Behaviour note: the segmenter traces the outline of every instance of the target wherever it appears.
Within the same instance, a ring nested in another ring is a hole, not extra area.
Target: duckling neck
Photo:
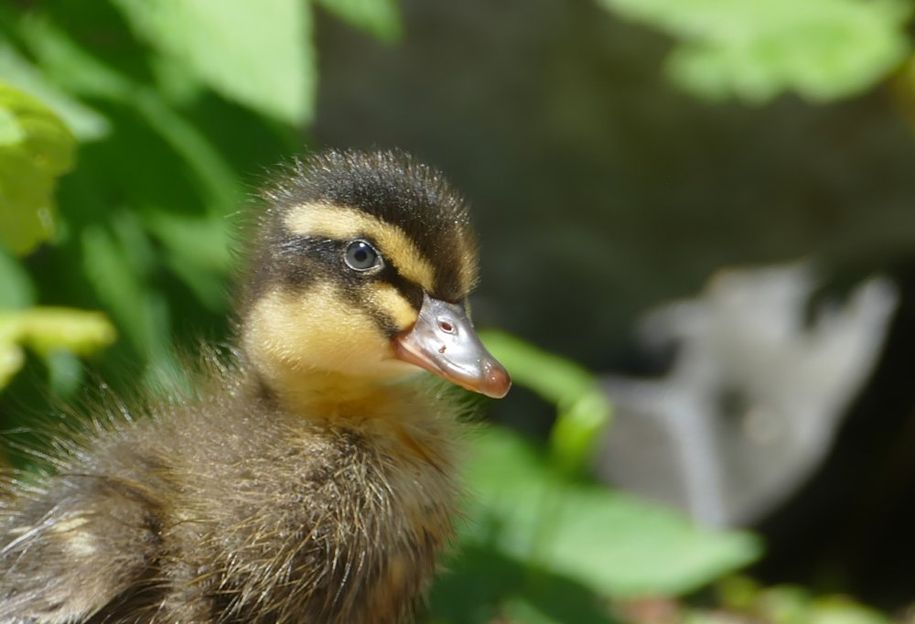
[[[342,424],[353,425],[380,418],[387,419],[391,417],[402,420],[404,416],[404,403],[414,405],[422,394],[413,383],[402,381],[317,370],[304,371],[292,371],[278,375],[258,375],[259,390],[286,412],[299,415],[313,422],[332,421]],[[415,411],[410,409],[406,414],[415,415]]]
[[[260,392],[284,412],[300,419],[300,423],[328,430],[346,429],[366,434],[377,440],[384,440],[400,455],[405,454],[434,468],[442,475],[449,473],[453,458],[452,440],[457,421],[452,410],[416,383],[354,376],[335,373],[312,371],[308,374],[271,382],[259,379]]]

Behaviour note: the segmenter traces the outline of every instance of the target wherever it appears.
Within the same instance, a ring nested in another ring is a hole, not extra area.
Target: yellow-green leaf
[[[116,331],[105,315],[99,312],[51,307],[36,307],[20,311],[0,312],[0,344],[21,344],[43,355],[58,349],[66,350],[78,355],[87,355],[112,343],[116,337]]]
[[[0,82],[0,243],[16,254],[26,254],[41,242],[50,238],[54,230],[55,207],[53,196],[57,178],[73,166],[76,140],[65,124],[49,109],[38,100]]]
[[[61,350],[78,355],[87,355],[112,343],[117,336],[113,326],[102,313],[64,308],[46,307],[36,307],[24,310],[0,312],[0,388],[4,387],[22,366],[25,358],[23,347],[27,347],[44,357]]]

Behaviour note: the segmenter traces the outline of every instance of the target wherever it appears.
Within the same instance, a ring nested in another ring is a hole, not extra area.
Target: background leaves
[[[65,124],[39,101],[7,85],[0,84],[0,242],[14,253],[24,254],[53,235],[56,210],[53,197],[57,178],[73,166],[75,139]]]
[[[316,75],[311,47],[311,19],[307,3],[296,0],[269,0],[253,3],[242,0],[168,0],[152,3],[141,0],[117,0],[117,4],[137,34],[151,43],[158,52],[172,57],[170,65],[183,65],[197,79],[224,96],[284,122],[298,124],[311,118]],[[371,2],[367,6],[381,3]]]
[[[905,3],[893,0],[810,0],[801,3],[789,0],[715,2],[708,0],[600,0],[602,5],[628,18],[642,22],[673,36],[677,42],[667,59],[667,70],[675,81],[697,94],[714,99],[734,97],[756,103],[768,101],[785,91],[793,91],[813,101],[824,101],[856,94],[871,87],[900,65],[912,48],[904,31],[911,9]]]

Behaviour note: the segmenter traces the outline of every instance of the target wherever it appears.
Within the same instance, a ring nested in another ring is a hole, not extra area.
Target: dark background
[[[910,527],[915,519],[915,426],[912,391],[915,350],[913,243],[915,239],[915,141],[890,86],[837,104],[811,105],[790,94],[762,107],[705,103],[669,84],[659,69],[670,42],[646,29],[614,19],[590,3],[540,1],[416,1],[404,3],[407,36],[399,46],[386,46],[332,19],[321,19],[317,32],[322,75],[314,137],[322,146],[405,147],[443,168],[473,203],[483,245],[482,280],[475,303],[475,316],[601,371],[664,374],[665,363],[640,352],[632,333],[639,314],[663,302],[695,294],[718,268],[809,259],[817,261],[827,278],[820,296],[841,299],[849,285],[872,273],[893,274],[905,293],[884,354],[867,388],[851,409],[835,449],[815,480],[757,528],[770,538],[769,554],[757,572],[771,582],[795,581],[855,592],[886,607],[899,607],[911,599],[910,565],[915,553]],[[516,388],[512,401],[494,406],[494,417],[542,433],[551,420],[552,409]]]

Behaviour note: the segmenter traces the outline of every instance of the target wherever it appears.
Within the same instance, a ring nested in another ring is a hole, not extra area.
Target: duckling
[[[455,472],[461,434],[454,399],[423,377],[421,369],[488,397],[504,397],[510,386],[509,374],[482,346],[470,322],[467,298],[477,278],[477,253],[466,205],[436,171],[400,153],[329,152],[304,160],[264,192],[266,207],[251,238],[239,304],[236,357],[231,365],[219,364],[200,380],[194,396],[127,411],[120,402],[108,408],[127,417],[100,417],[77,442],[57,444],[52,468],[35,482],[11,478],[0,501],[0,623],[230,623],[394,624],[410,620],[433,574],[437,555],[449,541],[459,493]]]

